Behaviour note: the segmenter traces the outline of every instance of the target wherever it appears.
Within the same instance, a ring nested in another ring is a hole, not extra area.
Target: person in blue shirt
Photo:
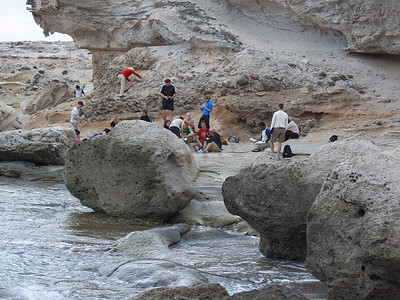
[[[207,96],[204,96],[202,101],[202,105],[200,107],[201,112],[202,110],[202,115],[199,121],[198,126],[199,130],[201,127],[201,122],[204,120],[206,124],[206,128],[209,129],[210,129],[209,121],[210,117],[210,114],[213,109],[213,105],[211,101],[211,98]]]

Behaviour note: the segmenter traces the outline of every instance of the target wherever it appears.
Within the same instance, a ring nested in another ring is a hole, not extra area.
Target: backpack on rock
[[[290,145],[285,145],[283,151],[283,158],[291,158],[293,155]]]

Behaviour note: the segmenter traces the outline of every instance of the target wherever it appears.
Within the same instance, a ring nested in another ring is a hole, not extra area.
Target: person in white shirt
[[[269,147],[270,144],[269,143],[270,135],[271,137],[270,131],[266,126],[264,122],[260,122],[259,124],[259,128],[262,130],[261,135],[262,136],[258,139],[255,139],[251,138],[250,140],[254,142],[254,148],[250,151],[255,152],[259,152]]]
[[[289,122],[286,128],[285,137],[285,141],[289,140],[290,139],[298,139],[299,137],[299,128],[297,124],[291,119],[288,119]]]
[[[285,140],[285,134],[286,128],[288,124],[288,115],[284,112],[283,108],[283,104],[279,104],[278,107],[278,111],[276,111],[273,115],[272,121],[271,124],[271,128],[272,132],[270,141],[271,153],[271,159],[276,158],[279,159],[280,151],[281,153],[282,144]],[[274,142],[275,142],[278,141],[278,147],[277,156],[275,157],[274,146]]]
[[[80,112],[79,111],[84,105],[82,101],[78,101],[77,105],[72,109],[71,114],[70,122],[72,129],[75,131],[76,135],[76,141],[78,142],[82,141],[80,139],[79,120],[83,120],[85,117],[85,115],[80,116]]]
[[[74,92],[74,96],[76,97],[80,97],[85,96],[84,90],[79,87],[81,86],[77,85],[76,86],[76,90]]]
[[[181,129],[184,122],[183,117],[180,117],[177,119],[172,120],[172,121],[169,127],[170,131],[171,131],[175,134],[176,134],[178,138],[181,138],[180,129]]]

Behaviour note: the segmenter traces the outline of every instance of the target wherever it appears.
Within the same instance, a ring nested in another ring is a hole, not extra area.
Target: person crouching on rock
[[[210,136],[206,138],[206,140],[204,146],[204,152],[202,153],[206,153],[210,151],[217,152],[221,152],[222,148],[222,144],[220,136],[213,128],[210,132]]]
[[[123,96],[123,94],[127,91],[126,86],[128,81],[132,81],[129,78],[132,74],[138,77],[139,78],[141,78],[141,76],[133,70],[135,69],[131,67],[130,67],[125,70],[121,72],[118,76],[118,77],[120,81],[121,88],[120,89],[120,94],[119,92],[118,96]]]
[[[85,117],[85,115],[83,113],[80,117],[80,111],[79,111],[84,105],[82,101],[78,101],[77,105],[72,109],[71,114],[70,123],[73,130],[75,131],[76,135],[76,141],[78,142],[82,141],[80,139],[79,120],[83,120]]]

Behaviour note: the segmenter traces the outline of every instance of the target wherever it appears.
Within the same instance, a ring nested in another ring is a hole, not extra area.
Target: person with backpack
[[[270,142],[271,151],[271,155],[270,158],[273,159],[280,159],[279,157],[282,147],[282,143],[285,142],[285,134],[286,128],[288,124],[288,116],[285,111],[284,113],[283,107],[282,103],[278,105],[278,111],[276,111],[273,115],[271,124],[271,128],[272,132]],[[278,149],[277,154],[275,157],[274,146],[274,142],[275,142],[278,141]]]

